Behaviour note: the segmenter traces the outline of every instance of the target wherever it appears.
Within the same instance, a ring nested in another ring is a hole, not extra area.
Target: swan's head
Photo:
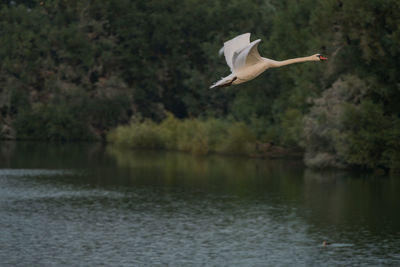
[[[321,55],[322,54],[317,54],[313,56],[317,57],[316,58],[316,61],[324,61],[328,59],[328,58]]]

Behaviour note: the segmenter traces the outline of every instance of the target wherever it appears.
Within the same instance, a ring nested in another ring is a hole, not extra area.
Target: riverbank
[[[155,149],[181,151],[197,155],[219,154],[230,155],[238,155],[251,157],[266,158],[302,157],[304,153],[300,148],[285,148],[265,139],[265,138],[254,133],[253,129],[243,122],[231,121],[213,118],[201,120],[192,118],[181,120],[176,118],[170,114],[160,124],[149,120],[139,121],[133,121],[128,125],[118,127],[110,131],[107,136],[107,142],[114,144],[121,147],[133,149]]]
[[[160,124],[150,120],[132,120],[129,125],[120,126],[110,131],[106,137],[106,141],[117,146],[132,149],[156,149],[187,152],[196,155],[221,154],[235,156],[243,156],[257,158],[302,158],[306,166],[316,169],[353,169],[385,175],[391,172],[393,173],[399,170],[393,162],[393,169],[383,162],[376,161],[366,164],[355,164],[351,161],[345,161],[348,156],[343,152],[352,148],[345,140],[341,140],[340,150],[330,149],[329,153],[315,151],[312,145],[306,149],[298,146],[302,143],[299,139],[298,144],[290,147],[283,144],[275,144],[273,139],[269,139],[268,131],[258,135],[253,126],[240,122],[214,118],[202,119],[196,118],[178,119],[170,113]],[[357,155],[362,155],[362,151],[357,151]]]

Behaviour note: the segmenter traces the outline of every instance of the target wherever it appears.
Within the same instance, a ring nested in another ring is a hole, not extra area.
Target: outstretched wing
[[[236,74],[230,74],[229,76],[222,78],[211,86],[209,87],[211,88],[218,87],[222,87],[231,85],[233,81],[234,81],[238,78],[234,75]]]
[[[233,70],[233,57],[235,52],[242,50],[250,44],[250,33],[247,33],[240,35],[224,43],[224,45],[223,50],[226,61],[232,72]]]
[[[240,51],[236,51],[233,56],[232,61],[233,69],[236,70],[240,69],[244,67],[253,65],[259,63],[262,59],[257,49],[258,45],[261,41],[261,39],[259,39],[254,41]]]

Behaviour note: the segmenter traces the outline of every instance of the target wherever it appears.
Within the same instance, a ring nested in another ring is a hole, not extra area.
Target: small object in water
[[[324,240],[322,243],[323,248],[324,247],[328,247],[327,246],[331,245],[331,243]]]

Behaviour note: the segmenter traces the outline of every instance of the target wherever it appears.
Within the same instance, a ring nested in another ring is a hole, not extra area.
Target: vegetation
[[[254,137],[246,125],[240,122],[229,122],[219,119],[210,119],[206,120],[190,119],[180,120],[175,118],[172,114],[168,114],[167,118],[162,123],[157,124],[149,120],[139,121],[133,121],[129,126],[121,126],[110,132],[108,136],[108,140],[120,146],[131,148],[146,148],[159,149],[164,148],[172,150],[183,151],[199,155],[206,155],[210,153],[222,153],[242,155],[250,155],[255,153]]]
[[[34,0],[0,1],[0,138],[12,139],[79,140],[105,140],[107,135],[111,141],[132,147],[176,149],[201,154],[216,152],[247,154],[252,148],[247,144],[272,143],[278,146],[304,149],[306,164],[316,167],[354,167],[368,169],[382,168],[400,170],[400,76],[398,72],[400,68],[400,3],[396,0],[363,1],[359,0],[265,0],[233,1],[211,0],[154,0],[150,1],[118,0],[103,1],[63,0],[38,1]],[[209,90],[209,85],[228,72],[223,58],[218,58],[217,53],[223,42],[243,32],[251,32],[254,39],[261,37],[260,54],[279,60],[321,52],[330,58],[324,63],[306,63],[270,70],[256,79],[240,86]]]

